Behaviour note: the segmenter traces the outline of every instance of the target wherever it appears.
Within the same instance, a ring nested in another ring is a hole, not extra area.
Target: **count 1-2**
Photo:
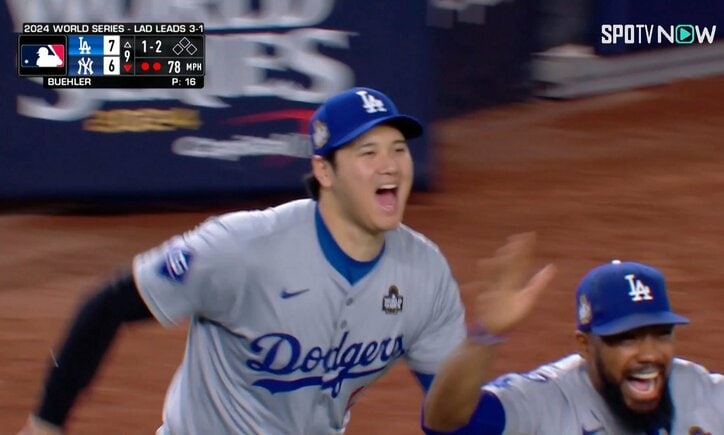
[[[156,40],[152,43],[149,44],[145,38],[141,41],[143,52],[144,53],[148,53],[149,51],[161,54],[162,52],[161,50],[162,44],[161,40]]]

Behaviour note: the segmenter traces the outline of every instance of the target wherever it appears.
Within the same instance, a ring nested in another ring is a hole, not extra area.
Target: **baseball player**
[[[664,435],[672,434],[709,435],[724,432],[724,376],[710,373],[700,365],[674,357],[674,326],[688,323],[687,319],[671,311],[664,277],[658,269],[640,263],[615,261],[592,269],[579,284],[576,295],[577,315],[577,330],[575,334],[579,352],[525,374],[510,374],[502,376],[481,388],[490,362],[492,335],[479,334],[478,340],[468,339],[438,373],[427,397],[424,412],[425,433],[483,434],[545,434],[622,435],[631,434]],[[537,294],[513,291],[504,281],[490,294],[483,293],[478,303],[477,317],[490,333],[500,333],[523,318]]]
[[[401,223],[413,178],[413,165],[407,140],[422,135],[422,125],[414,118],[400,113],[388,97],[375,89],[353,88],[330,98],[315,112],[310,124],[313,154],[307,186],[313,199],[293,201],[267,210],[230,213],[207,220],[197,228],[135,257],[132,272],[103,288],[81,308],[58,355],[57,366],[51,366],[42,401],[26,425],[25,434],[59,433],[79,392],[89,383],[120,324],[153,317],[167,327],[190,321],[185,356],[167,392],[159,435],[204,434],[342,434],[349,420],[351,408],[364,389],[402,358],[407,361],[425,389],[443,360],[465,336],[464,317],[458,287],[438,246]]]

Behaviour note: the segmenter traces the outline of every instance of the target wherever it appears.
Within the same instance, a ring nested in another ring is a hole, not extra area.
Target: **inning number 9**
[[[130,50],[124,50],[124,52],[125,62],[128,63],[130,59]]]

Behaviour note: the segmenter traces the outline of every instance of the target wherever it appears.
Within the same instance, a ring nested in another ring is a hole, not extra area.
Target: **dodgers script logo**
[[[255,359],[249,359],[245,365],[252,370],[273,375],[303,375],[293,380],[285,380],[272,378],[260,379],[252,384],[266,389],[271,393],[290,392],[304,387],[319,385],[322,390],[331,389],[333,398],[339,396],[343,380],[364,377],[384,370],[387,365],[404,354],[403,336],[391,337],[376,341],[347,343],[348,332],[345,332],[338,344],[326,350],[316,346],[303,353],[301,344],[297,338],[291,335],[282,333],[270,333],[259,337],[250,343],[251,351],[259,356]],[[321,366],[324,370],[325,376],[303,376]]]

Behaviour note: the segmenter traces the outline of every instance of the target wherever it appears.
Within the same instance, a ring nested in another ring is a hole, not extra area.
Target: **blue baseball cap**
[[[379,91],[370,88],[356,87],[344,91],[329,98],[318,108],[311,119],[309,128],[314,154],[322,156],[326,155],[331,151],[341,147],[352,141],[374,127],[383,124],[390,125],[398,129],[407,140],[421,136],[423,132],[422,124],[414,117],[400,113],[391,99]]]
[[[669,304],[665,279],[662,273],[654,267],[639,263],[615,260],[610,263],[599,266],[589,271],[579,284],[576,294],[577,306],[577,324],[578,330],[601,336],[614,335],[641,327],[655,325],[689,324],[688,319],[673,312]]]

